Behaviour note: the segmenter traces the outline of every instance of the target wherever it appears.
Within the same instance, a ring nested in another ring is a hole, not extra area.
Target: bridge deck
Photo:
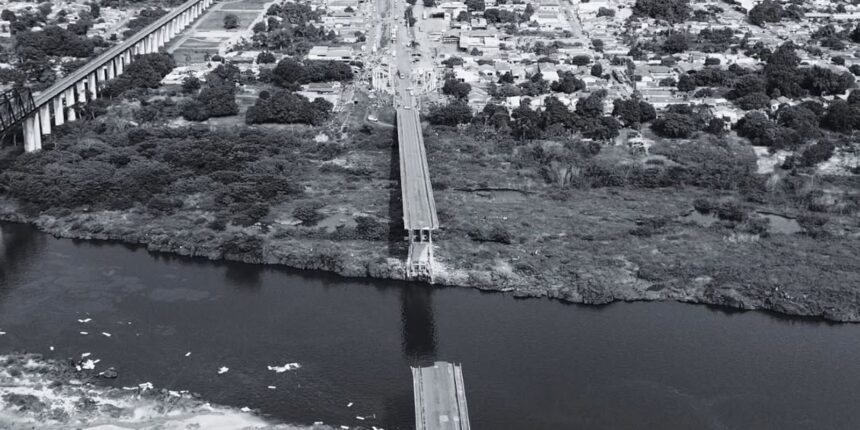
[[[123,52],[129,49],[159,28],[163,26],[197,3],[199,3],[199,0],[190,0],[171,11],[148,26],[142,29],[124,41],[110,48],[91,61],[76,70],[39,94],[34,98],[36,107],[39,107],[51,101],[51,100],[76,83],[84,79],[89,75],[115,58]]]
[[[434,230],[438,228],[438,221],[429,173],[419,115],[414,109],[397,109],[397,123],[403,210],[404,229],[413,230],[427,229]]]
[[[416,430],[470,430],[470,426],[461,366],[445,362],[436,362],[433,366],[421,368],[412,367],[416,422]]]

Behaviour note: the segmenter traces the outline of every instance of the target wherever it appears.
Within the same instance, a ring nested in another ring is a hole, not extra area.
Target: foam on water
[[[177,430],[194,428],[216,430],[264,429],[270,430],[332,429],[328,426],[303,427],[271,422],[252,413],[224,406],[212,405],[187,393],[154,389],[151,384],[144,383],[133,389],[108,388],[91,383],[95,374],[91,372],[79,372],[72,366],[57,362],[43,360],[37,355],[0,356],[0,428],[13,430],[38,428],[47,430],[77,428],[88,430],[140,430],[144,429]]]

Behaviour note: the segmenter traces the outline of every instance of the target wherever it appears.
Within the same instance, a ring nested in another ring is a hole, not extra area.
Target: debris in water
[[[229,371],[229,368],[223,366],[219,368],[218,373],[219,374],[223,374]]]
[[[169,390],[168,393],[170,396],[177,397],[181,397],[181,394],[177,391]]]
[[[276,389],[276,386],[270,385],[268,386],[267,387],[267,388],[272,390]]]
[[[85,358],[91,355],[91,353],[90,352],[86,352],[81,354],[81,358]]]
[[[83,335],[88,335],[88,332],[84,331],[81,331],[80,334]]]
[[[353,406],[353,402],[349,402],[347,405],[348,408],[351,408]]]
[[[142,392],[154,388],[153,384],[149,382],[145,382],[138,385],[138,387],[141,391]]]
[[[51,346],[49,347],[50,351],[54,351],[54,346]]]
[[[298,363],[288,363],[283,366],[267,366],[268,370],[271,370],[276,372],[277,373],[283,373],[289,370],[295,370],[301,367],[302,366]]]
[[[191,354],[191,352],[187,352],[185,355],[185,357],[189,357]]]
[[[251,412],[251,409],[249,407],[245,406],[246,407],[243,407],[239,410],[246,413]]]
[[[94,366],[101,360],[93,360],[89,359],[82,363],[81,367],[84,369],[88,370],[92,370],[96,367]]]
[[[7,333],[4,331],[0,331],[0,335],[4,335]]]
[[[365,417],[360,416],[356,416],[356,419],[364,421],[362,420],[365,420]]]
[[[101,334],[106,337],[111,337],[111,334],[106,332],[102,332]]]
[[[91,321],[91,318],[87,318],[85,319],[78,319],[78,322],[81,323],[87,323]]]

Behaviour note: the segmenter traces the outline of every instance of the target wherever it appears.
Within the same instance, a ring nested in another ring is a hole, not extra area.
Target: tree
[[[607,90],[601,89],[590,94],[588,97],[579,99],[576,105],[576,113],[582,116],[591,117],[600,117],[603,113],[603,102],[607,94]]]
[[[587,55],[576,55],[570,60],[571,64],[579,66],[584,66],[590,63],[591,61],[591,57]]]
[[[637,0],[633,8],[633,14],[636,16],[645,16],[657,19],[661,19],[673,23],[681,23],[687,20],[690,14],[689,0]]]
[[[511,117],[513,121],[512,126],[513,135],[518,138],[524,140],[530,140],[538,138],[541,133],[540,127],[541,121],[540,114],[529,107],[528,100],[523,100],[518,107],[511,112]]]
[[[800,85],[814,95],[836,95],[845,93],[850,88],[854,86],[854,76],[849,72],[845,72],[838,74],[828,69],[816,66],[806,70]]]
[[[603,69],[601,64],[597,63],[592,66],[592,67],[590,72],[592,76],[597,77],[602,77],[603,73]]]
[[[823,126],[834,131],[845,133],[849,133],[860,126],[860,110],[855,106],[850,105],[846,102],[841,100],[834,100],[828,107],[821,122]]]
[[[628,99],[617,99],[613,101],[613,110],[612,115],[618,117],[625,126],[637,126],[642,123],[654,120],[656,117],[656,111],[652,105],[644,101],[639,100],[636,98]]]
[[[688,40],[686,34],[679,32],[671,32],[662,44],[662,48],[663,52],[670,54],[675,54],[679,53],[684,52],[688,49],[689,45]]]
[[[614,17],[616,13],[614,9],[607,8],[603,7],[598,8],[598,12],[597,16],[600,17]]]
[[[333,105],[320,97],[311,102],[305,97],[290,91],[279,90],[267,98],[261,94],[253,106],[247,110],[245,119],[247,124],[278,123],[288,124],[299,123],[314,125],[320,125],[329,118]]]
[[[16,21],[16,17],[15,13],[7,9],[3,9],[0,13],[0,19],[7,21],[12,22]]]
[[[434,7],[435,5],[435,0],[423,0],[423,3],[424,7]]]
[[[752,93],[765,93],[766,89],[766,81],[760,76],[756,74],[750,74],[739,77],[734,83],[733,89],[726,96],[731,99],[736,99]]]
[[[182,84],[182,91],[185,93],[194,93],[201,88],[201,80],[194,76],[188,76],[183,79]]]
[[[465,3],[469,11],[481,11],[485,10],[485,4],[484,0],[466,0]]]
[[[223,17],[223,27],[226,29],[234,29],[239,27],[239,17],[234,14],[229,14]]]
[[[463,65],[465,61],[461,58],[456,56],[452,56],[442,62],[442,64],[449,68],[453,68],[455,66]]]
[[[761,92],[753,92],[734,100],[734,102],[737,106],[744,110],[762,109],[768,107],[770,103],[770,97]]]
[[[252,31],[255,33],[265,33],[267,30],[267,23],[262,21],[257,23],[252,27]]]
[[[463,99],[467,98],[471,90],[471,86],[467,83],[461,82],[452,77],[448,77],[443,86],[442,90],[444,94],[452,96],[458,99]]]
[[[554,91],[569,94],[583,89],[587,86],[583,81],[579,79],[571,72],[566,72],[561,73],[558,81],[552,83],[550,87]]]
[[[779,22],[785,13],[781,5],[772,0],[764,0],[753,7],[750,11],[748,16],[751,23],[763,27],[766,22]]]
[[[689,138],[697,130],[695,122],[692,117],[682,114],[669,112],[664,114],[653,123],[651,128],[654,132],[663,137],[672,138]]]
[[[705,61],[705,65],[708,66],[718,66],[722,63],[721,62],[719,58],[711,57],[707,57]]]
[[[432,105],[427,116],[428,121],[432,124],[439,125],[455,126],[459,124],[469,124],[472,120],[472,113],[471,109],[466,101],[459,99],[455,99],[445,105],[439,104]]]
[[[691,76],[687,74],[681,74],[677,83],[677,87],[679,91],[689,92],[695,90],[696,86],[695,80]]]
[[[239,110],[235,98],[235,88],[232,83],[225,83],[214,85],[208,85],[197,95],[197,100],[204,104],[210,117],[219,117],[236,115]]]
[[[268,51],[263,51],[258,54],[258,55],[256,60],[258,64],[270,64],[275,63],[276,59],[274,54],[272,52]]]

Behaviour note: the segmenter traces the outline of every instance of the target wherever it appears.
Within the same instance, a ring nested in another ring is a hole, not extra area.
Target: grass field
[[[224,17],[231,14],[236,15],[239,19],[239,27],[233,31],[236,31],[247,28],[250,24],[260,13],[259,11],[251,11],[247,12],[237,11],[218,11],[214,11],[206,16],[197,27],[197,30],[209,31],[214,30],[224,30]]]

